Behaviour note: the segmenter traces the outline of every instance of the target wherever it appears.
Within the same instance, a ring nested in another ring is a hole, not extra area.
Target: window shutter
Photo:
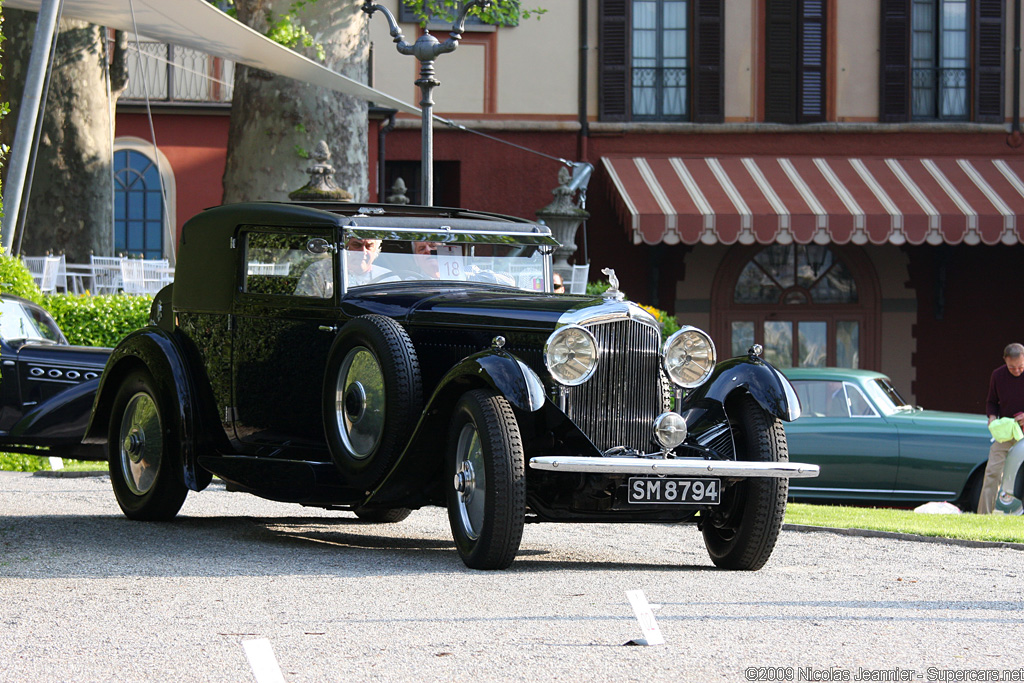
[[[796,74],[798,37],[797,26],[797,0],[769,0],[767,4],[765,75],[765,120],[769,122],[784,123],[796,123]]]
[[[630,81],[629,0],[601,0],[600,6],[599,75],[599,118],[603,121],[625,121],[629,119],[630,109]]]
[[[695,28],[693,35],[694,45],[693,51],[695,68],[693,79],[693,121],[700,123],[719,123],[724,121],[724,89],[723,85],[724,39],[724,0],[695,0],[694,22]]]
[[[880,75],[879,97],[880,107],[879,118],[880,122],[904,122],[910,119],[910,0],[881,0]]]
[[[825,0],[803,0],[800,15],[800,47],[798,68],[797,121],[801,123],[821,122],[826,120],[826,37]]]
[[[1000,123],[1004,122],[1004,79],[1003,75],[1004,33],[1003,0],[975,0],[975,24],[976,28],[975,43],[974,101],[974,121]]]

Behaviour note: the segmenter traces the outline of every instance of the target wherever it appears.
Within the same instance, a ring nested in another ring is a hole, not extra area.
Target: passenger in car
[[[413,253],[415,262],[418,269],[428,278],[437,279],[440,277],[437,249],[442,243],[429,241],[419,241],[413,243]]]

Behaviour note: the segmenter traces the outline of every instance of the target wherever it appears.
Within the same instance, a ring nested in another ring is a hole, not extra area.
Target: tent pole
[[[37,119],[41,116],[44,103],[41,99],[44,79],[48,67],[50,47],[54,39],[61,0],[42,0],[35,32],[15,136],[11,152],[11,164],[8,174],[7,184],[4,189],[4,214],[2,234],[2,244],[6,253],[10,253],[21,206],[32,143],[35,133]]]

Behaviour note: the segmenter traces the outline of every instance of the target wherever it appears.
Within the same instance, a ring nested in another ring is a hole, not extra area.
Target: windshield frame
[[[914,409],[911,405],[906,402],[888,377],[875,377],[866,381],[864,386],[878,409],[886,415]]]
[[[394,284],[395,281],[385,280],[378,282],[355,284],[351,283],[348,258],[344,257],[346,245],[352,240],[380,240],[385,243],[403,242],[412,245],[417,242],[432,242],[441,245],[466,245],[470,246],[521,247],[525,250],[532,251],[541,258],[542,289],[527,289],[515,285],[496,282],[475,282],[469,279],[432,279],[424,276],[423,283],[460,283],[464,285],[495,285],[513,287],[525,292],[553,293],[553,252],[560,245],[550,234],[467,229],[443,230],[448,226],[441,226],[442,230],[404,227],[370,227],[344,226],[340,231],[337,253],[342,286],[341,291],[343,296],[355,288],[362,288],[377,284]],[[418,282],[416,279],[405,282]]]
[[[68,343],[59,327],[46,310],[30,302],[6,298],[0,300],[0,333],[5,341],[9,343],[26,343],[35,342],[51,344],[64,344]],[[11,324],[20,326],[19,330],[9,329]],[[48,336],[43,332],[43,328],[51,332],[53,336]],[[15,319],[12,323],[12,315]]]

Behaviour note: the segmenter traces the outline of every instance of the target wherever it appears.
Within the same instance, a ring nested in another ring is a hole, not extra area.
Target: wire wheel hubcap
[[[466,424],[462,429],[459,437],[455,461],[454,487],[457,493],[457,505],[463,531],[470,540],[478,539],[484,522],[486,495],[486,480],[482,444],[476,427],[472,424]]]
[[[355,459],[364,459],[373,454],[383,435],[386,397],[383,373],[375,355],[366,347],[356,347],[347,353],[339,370],[336,388],[335,406],[338,431],[347,450]]]
[[[120,462],[124,480],[132,493],[139,496],[144,495],[153,488],[162,462],[164,446],[162,436],[162,430],[158,408],[150,395],[140,391],[130,399],[125,409],[120,428]]]

